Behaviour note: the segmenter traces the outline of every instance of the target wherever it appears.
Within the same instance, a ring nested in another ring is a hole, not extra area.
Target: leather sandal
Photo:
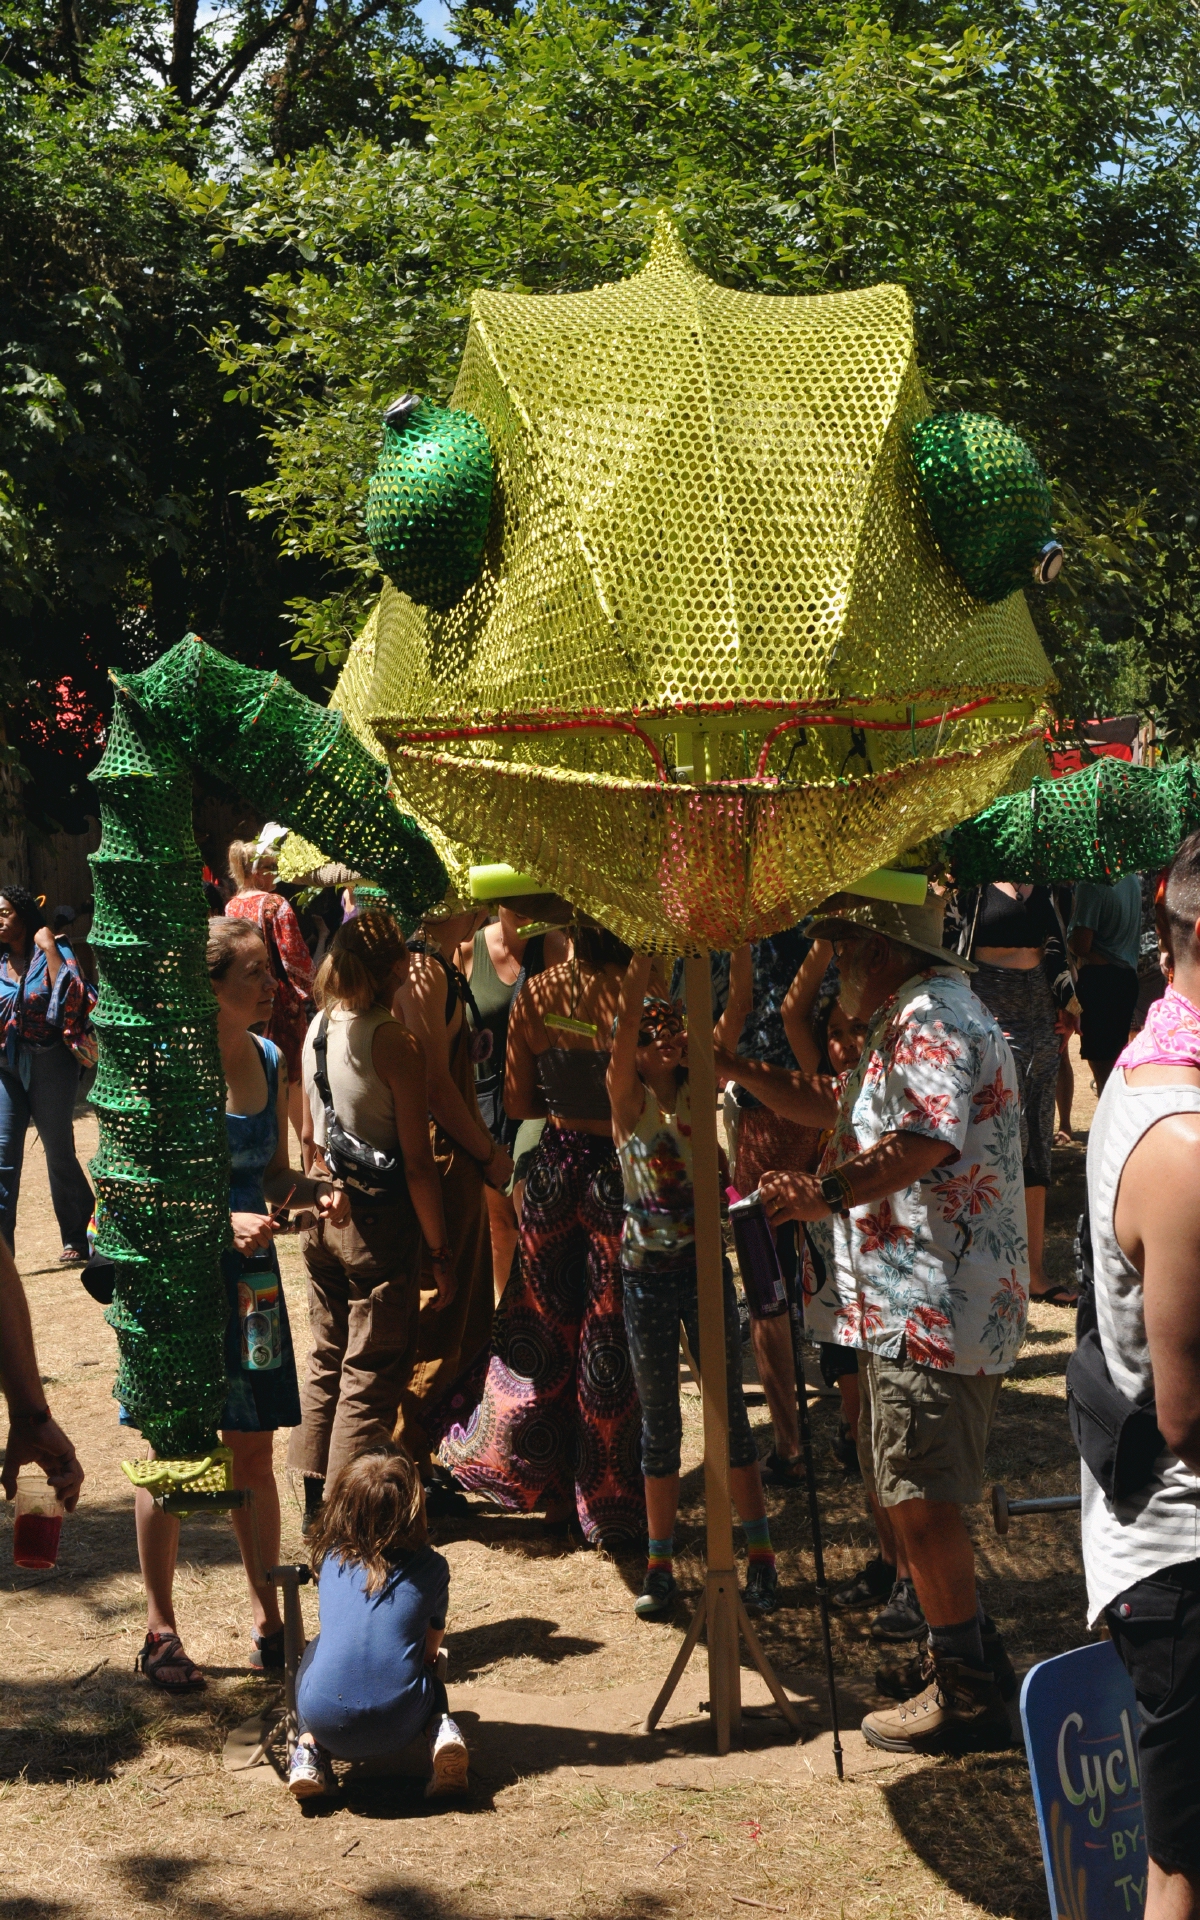
[[[148,1631],[143,1646],[134,1661],[135,1671],[139,1671],[154,1685],[172,1695],[206,1689],[206,1678],[186,1653],[178,1635],[172,1632],[156,1633]],[[170,1671],[183,1677],[167,1678]]]

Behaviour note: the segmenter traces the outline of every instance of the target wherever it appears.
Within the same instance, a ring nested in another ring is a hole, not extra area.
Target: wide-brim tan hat
[[[848,892],[832,895],[817,909],[810,932],[813,938],[833,939],[847,932],[874,933],[935,957],[939,964],[952,965],[969,974],[977,970],[974,963],[942,944],[945,904],[943,898],[930,892],[921,907],[869,898]]]

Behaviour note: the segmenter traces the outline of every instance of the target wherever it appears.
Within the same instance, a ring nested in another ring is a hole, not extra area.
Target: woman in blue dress
[[[266,945],[254,924],[229,918],[210,921],[207,964],[218,1002],[218,1033],[227,1089],[226,1117],[231,1157],[230,1211],[233,1246],[221,1257],[229,1304],[225,1351],[228,1392],[220,1436],[233,1453],[232,1485],[253,1490],[255,1511],[234,1511],[232,1518],[250,1589],[253,1620],[250,1665],[255,1668],[283,1668],[283,1628],[273,1587],[256,1581],[255,1565],[267,1570],[279,1562],[280,1510],[272,1457],[275,1429],[300,1425],[301,1417],[294,1352],[267,1203],[313,1207],[339,1224],[349,1207],[344,1194],[288,1168],[288,1070],[277,1046],[251,1030],[269,1020],[276,988]],[[205,1685],[204,1677],[183,1649],[177,1629],[172,1591],[179,1536],[179,1520],[162,1512],[145,1489],[135,1495],[139,1556],[148,1604],[148,1632],[137,1663],[148,1679],[168,1692],[188,1692]]]

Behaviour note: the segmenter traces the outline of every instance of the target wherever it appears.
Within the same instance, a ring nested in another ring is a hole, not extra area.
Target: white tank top
[[[1200,1113],[1200,1088],[1177,1085],[1130,1087],[1119,1069],[1111,1074],[1091,1125],[1087,1171],[1098,1329],[1106,1361],[1115,1385],[1133,1402],[1150,1397],[1154,1383],[1145,1326],[1142,1279],[1122,1250],[1116,1236],[1113,1215],[1125,1163],[1146,1132],[1160,1120],[1176,1113]],[[1158,1458],[1153,1479],[1137,1493],[1114,1504],[1107,1500],[1085,1463],[1081,1461],[1081,1523],[1090,1625],[1095,1625],[1103,1609],[1118,1593],[1166,1567],[1200,1558],[1200,1478],[1167,1449]]]
[[[398,1024],[386,1007],[374,1006],[362,1014],[338,1007],[328,1014],[327,1051],[327,1073],[334,1108],[342,1125],[382,1152],[394,1153],[399,1145],[393,1096],[388,1086],[381,1080],[371,1061],[374,1033],[384,1024]],[[318,1015],[309,1026],[303,1049],[303,1076],[311,1113],[315,1143],[323,1147],[327,1138],[323,1103],[316,1088],[314,1042],[322,1015]]]

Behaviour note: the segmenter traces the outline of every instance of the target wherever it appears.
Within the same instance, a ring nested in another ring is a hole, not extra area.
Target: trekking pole
[[[804,1463],[814,1558],[816,1590],[820,1617],[836,1773],[839,1783],[845,1779],[836,1694],[836,1676],[832,1646],[828,1591],[825,1573],[822,1533],[807,1390],[803,1365],[803,1341],[798,1332],[794,1281],[789,1275],[786,1279],[789,1319],[792,1341],[800,1434]]]

